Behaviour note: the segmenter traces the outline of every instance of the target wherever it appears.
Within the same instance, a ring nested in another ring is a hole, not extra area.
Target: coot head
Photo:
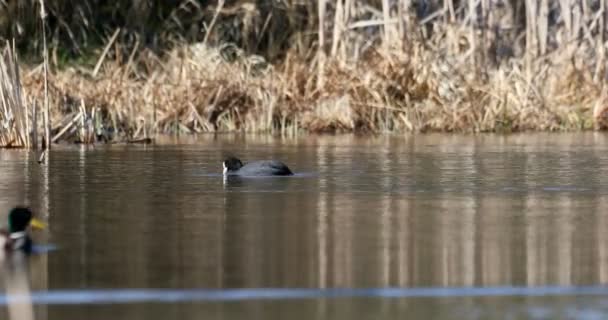
[[[223,173],[224,175],[230,172],[234,172],[238,171],[242,166],[243,168],[243,163],[238,158],[232,157],[227,157],[223,162]]]

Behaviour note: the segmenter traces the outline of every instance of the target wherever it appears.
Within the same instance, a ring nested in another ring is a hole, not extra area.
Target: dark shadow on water
[[[286,192],[290,191],[288,188],[292,183],[294,179],[312,178],[317,177],[317,174],[311,173],[297,173],[291,176],[244,176],[232,175],[222,176],[223,185],[225,190],[229,191],[256,192]]]
[[[35,244],[33,245],[32,246],[32,254],[35,255],[42,254],[46,254],[59,249],[59,247],[53,244]]]

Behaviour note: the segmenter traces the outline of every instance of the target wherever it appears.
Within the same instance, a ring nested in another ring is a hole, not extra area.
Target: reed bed
[[[117,28],[107,33],[106,42],[98,51],[95,66],[53,67],[48,76],[53,141],[66,140],[87,143],[98,141],[145,141],[154,134],[188,134],[206,132],[267,132],[287,134],[306,132],[484,132],[602,130],[607,127],[606,75],[606,1],[551,0],[503,1],[496,0],[390,1],[319,1],[303,4],[296,1],[281,2],[283,11],[262,6],[257,2],[231,1],[199,6],[208,29],[200,41],[179,40],[161,51],[122,41],[126,31]],[[32,101],[43,101],[44,77],[42,68],[25,64],[23,76],[7,76],[25,91]],[[222,34],[236,20],[236,41],[228,42]],[[290,39],[272,42],[265,37],[281,38],[281,25]],[[15,143],[27,144],[27,135],[16,135]],[[296,19],[294,12],[305,16],[306,24]],[[252,45],[252,39],[258,39],[258,46]],[[280,25],[285,20],[292,24]]]
[[[20,70],[13,48],[8,43],[0,58],[0,104],[0,147],[29,147],[31,143],[31,137],[30,128],[33,127],[28,117],[29,113],[23,97],[23,91],[20,80]]]

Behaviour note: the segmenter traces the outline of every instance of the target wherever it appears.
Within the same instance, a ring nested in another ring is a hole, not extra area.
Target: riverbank
[[[348,28],[318,31],[319,41],[328,45],[304,51],[295,47],[285,50],[282,58],[270,60],[248,52],[233,44],[180,43],[159,54],[135,47],[127,59],[110,58],[109,53],[121,46],[111,40],[99,51],[93,68],[82,65],[52,68],[48,79],[52,137],[77,142],[144,139],[154,134],[193,134],[205,132],[262,132],[288,134],[331,132],[484,132],[571,131],[604,129],[606,108],[604,30],[577,37],[574,27],[545,21],[557,38],[545,37],[541,27],[527,27],[509,38],[497,31],[468,24],[465,18],[457,23],[439,19],[432,20],[432,32],[408,32],[400,27],[414,26],[413,31],[427,30],[430,23],[404,14],[403,25],[384,24],[358,30],[356,17],[340,17]],[[22,64],[20,78],[25,106],[44,100],[44,75],[42,66]],[[484,18],[490,23],[499,19],[488,15]],[[338,15],[340,8],[333,8],[333,14]],[[593,32],[596,25],[588,25]]]
[[[193,45],[173,50],[165,59],[156,61],[149,76],[133,75],[129,65],[120,65],[110,62],[102,74],[95,77],[73,68],[52,73],[49,80],[52,123],[65,124],[79,113],[83,104],[89,114],[94,110],[100,113],[103,126],[112,131],[129,133],[136,139],[151,133],[193,133],[219,131],[272,132],[339,132],[360,131],[427,132],[431,131],[454,132],[502,132],[540,130],[554,131],[592,129],[599,124],[594,117],[594,109],[605,105],[605,97],[599,87],[576,61],[554,59],[552,64],[538,62],[530,71],[531,77],[526,74],[521,60],[476,74],[467,63],[456,61],[452,64],[419,45],[407,51],[376,52],[356,62],[329,60],[325,62],[322,84],[316,69],[318,61],[309,62],[290,56],[280,65],[270,65],[242,55],[234,61],[226,61],[218,48]],[[38,101],[43,101],[43,74],[41,68],[24,68],[23,90]]]

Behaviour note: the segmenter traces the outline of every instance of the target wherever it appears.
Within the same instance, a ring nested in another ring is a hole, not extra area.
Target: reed
[[[129,29],[113,29],[101,46],[94,66],[54,67],[48,76],[48,94],[52,135],[58,139],[89,143],[93,140],[142,140],[156,133],[172,134],[231,131],[280,133],[365,131],[370,132],[505,132],[535,130],[557,131],[603,129],[607,128],[606,79],[606,1],[553,0],[497,1],[477,0],[457,1],[321,0],[304,4],[296,0],[282,2],[279,8],[264,6],[260,2],[222,1],[217,5],[201,4],[198,9],[207,28],[199,42],[186,40],[186,35],[158,52],[138,42],[123,41]],[[37,101],[43,101],[43,70],[25,65],[27,72],[21,80],[26,93]],[[237,29],[227,33],[226,27],[236,25]],[[283,34],[291,35],[288,41],[277,36]],[[225,34],[237,35],[231,43]]]
[[[31,138],[28,129],[36,126],[29,124],[28,111],[23,98],[23,91],[20,80],[20,68],[17,60],[15,51],[11,44],[7,43],[0,60],[0,100],[1,104],[0,109],[0,147],[6,148],[15,147],[29,147]]]
[[[43,58],[44,86],[44,128],[45,136],[44,134],[45,148],[46,151],[50,150],[51,145],[50,134],[51,123],[50,116],[49,94],[48,91],[48,80],[49,64],[47,43],[46,32],[46,23],[47,15],[44,0],[40,0],[40,17],[42,29]]]

